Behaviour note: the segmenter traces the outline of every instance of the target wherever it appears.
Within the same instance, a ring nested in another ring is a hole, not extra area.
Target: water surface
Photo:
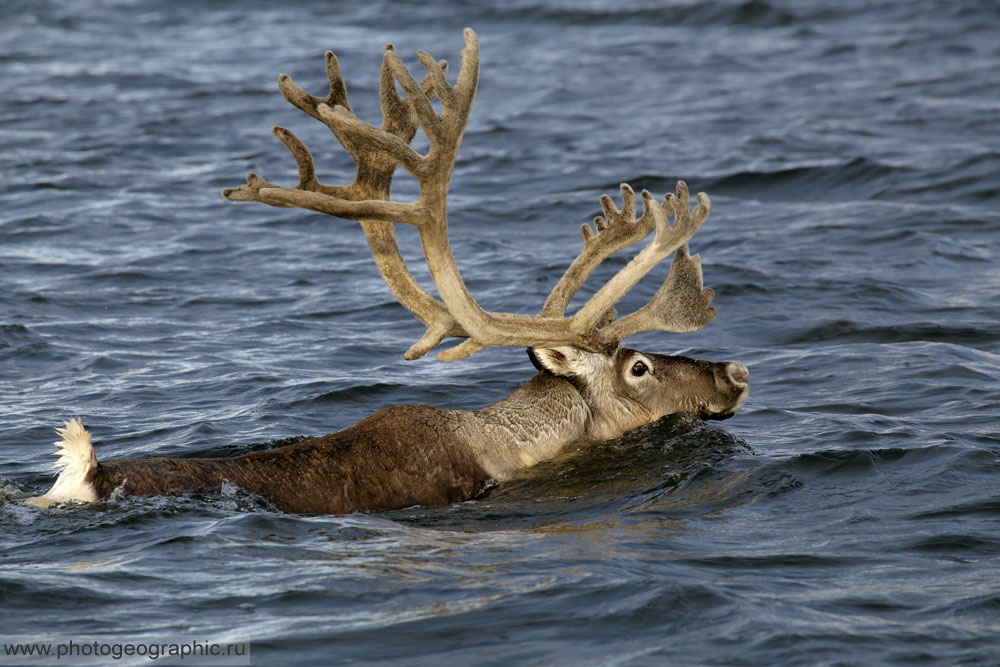
[[[212,497],[122,499],[48,512],[10,502],[0,505],[0,635],[8,639],[142,641],[169,639],[249,643],[251,662],[449,664],[992,664],[1000,660],[1000,426],[1000,273],[997,248],[1000,190],[1000,13],[994,3],[971,0],[674,2],[514,2],[496,10],[464,2],[42,2],[6,2],[0,10],[0,240],[0,490],[8,500],[50,485],[52,429],[66,418],[83,416],[103,458],[243,453],[287,437],[336,431],[387,405],[413,402],[469,409],[503,398],[534,372],[522,350],[490,350],[456,364],[401,359],[423,328],[388,294],[355,224],[310,213],[223,201],[218,192],[256,170],[274,182],[295,183],[294,163],[268,128],[290,127],[313,149],[324,182],[348,180],[354,168],[326,129],[282,101],[275,84],[280,71],[322,95],[324,49],[337,52],[357,114],[377,121],[377,76],[383,45],[391,41],[414,69],[418,48],[458,65],[462,27],[473,26],[483,46],[480,89],[453,179],[450,212],[452,246],[471,291],[489,310],[536,311],[578,248],[577,230],[624,181],[662,196],[680,178],[712,196],[713,214],[693,240],[720,314],[694,335],[643,334],[628,344],[649,351],[744,361],[751,369],[752,390],[743,412],[719,425],[679,417],[536,467],[475,503],[346,517],[287,516],[234,488]],[[620,313],[642,306],[659,285],[654,274],[627,296]],[[417,277],[426,279],[412,230],[401,231]],[[582,297],[628,260],[626,255],[600,268]],[[399,178],[395,190],[404,199],[416,193],[412,180]]]

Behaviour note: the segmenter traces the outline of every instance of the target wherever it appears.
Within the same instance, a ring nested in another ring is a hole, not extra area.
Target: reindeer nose
[[[737,362],[729,362],[726,367],[726,371],[728,376],[733,383],[739,385],[748,385],[748,380],[749,372],[747,368],[744,364]]]

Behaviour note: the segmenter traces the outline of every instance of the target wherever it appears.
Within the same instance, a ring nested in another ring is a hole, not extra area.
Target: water
[[[456,364],[401,359],[423,328],[385,290],[355,224],[305,212],[226,202],[218,194],[252,170],[281,183],[294,183],[294,163],[268,130],[275,123],[291,128],[314,150],[325,182],[345,181],[354,167],[326,130],[281,100],[274,83],[282,71],[315,94],[324,91],[323,50],[336,50],[358,115],[377,119],[376,82],[383,44],[391,40],[412,67],[419,48],[457,65],[463,26],[476,28],[482,45],[482,80],[451,188],[453,248],[471,291],[490,310],[535,311],[578,248],[577,227],[599,213],[598,197],[625,181],[661,195],[679,178],[712,196],[714,213],[692,242],[720,311],[714,322],[694,335],[643,334],[629,343],[643,350],[743,361],[751,368],[752,392],[742,413],[714,426],[676,418],[587,451],[573,451],[522,475],[478,503],[346,517],[288,517],[233,488],[212,497],[123,499],[55,511],[0,504],[0,633],[6,641],[248,642],[252,664],[394,661],[399,664],[990,664],[1000,661],[1000,426],[1000,272],[998,258],[1000,179],[1000,12],[994,2],[968,0],[639,3],[518,1],[493,10],[473,2],[5,2],[0,10],[0,205],[1,492],[10,499],[48,486],[54,426],[77,414],[92,428],[101,458],[241,453],[282,438],[336,431],[387,405],[412,402],[471,409],[502,398],[533,374],[521,350],[491,350]],[[644,304],[660,282],[654,276],[631,293],[619,312]],[[413,233],[403,229],[404,251],[422,279]],[[416,188],[402,177],[394,190],[405,200]],[[627,260],[604,266],[594,284]]]

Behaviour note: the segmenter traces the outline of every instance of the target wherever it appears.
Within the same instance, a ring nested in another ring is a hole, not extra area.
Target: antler
[[[703,192],[697,195],[698,204],[693,211],[689,209],[689,196],[686,184],[682,180],[677,184],[676,195],[667,193],[662,207],[647,190],[642,192],[644,213],[638,222],[634,217],[634,196],[623,186],[623,210],[611,212],[621,226],[621,218],[631,217],[637,227],[647,217],[651,218],[655,233],[653,239],[582,307],[573,318],[577,326],[584,330],[599,326],[606,318],[607,311],[647,273],[669,255],[676,252],[670,276],[649,304],[632,315],[616,321],[604,329],[603,334],[616,343],[628,336],[645,330],[691,331],[707,324],[714,316],[714,309],[707,308],[715,292],[702,290],[700,258],[689,257],[686,243],[710,214],[711,206],[709,198]],[[668,204],[675,221],[673,226],[669,226],[669,215],[664,209]],[[692,329],[694,322],[701,322]]]
[[[709,215],[710,203],[706,195],[698,194],[698,206],[691,212],[686,185],[678,183],[676,196],[668,194],[662,206],[643,190],[643,215],[636,220],[634,191],[622,184],[623,207],[619,211],[607,196],[601,197],[606,219],[595,219],[596,235],[584,226],[584,249],[554,289],[539,316],[484,311],[467,291],[450,250],[447,232],[447,191],[478,83],[479,49],[475,33],[466,29],[461,69],[455,87],[446,82],[446,64],[421,51],[417,54],[428,76],[419,84],[388,45],[384,53],[381,86],[384,121],[380,129],[356,118],[347,103],[346,90],[335,56],[326,53],[331,94],[324,100],[308,95],[283,74],[278,83],[283,95],[293,104],[326,124],[358,165],[355,181],[349,186],[325,186],[316,180],[313,159],[305,145],[287,129],[273,129],[296,159],[300,183],[294,188],[278,187],[251,173],[246,186],[222,191],[226,198],[236,201],[259,201],[276,206],[295,206],[361,222],[378,267],[398,300],[428,326],[425,334],[406,353],[407,360],[420,357],[449,336],[468,337],[464,343],[438,354],[440,360],[465,358],[487,346],[573,346],[597,352],[611,349],[627,336],[650,329],[688,331],[706,324],[715,314],[708,306],[713,294],[702,289],[699,257],[689,257],[685,243]],[[596,266],[610,255],[645,238],[653,230],[654,238],[571,318],[564,315],[569,301]],[[423,290],[408,271],[398,250],[391,222],[417,225],[427,264],[443,304]],[[669,277],[653,299],[637,312],[613,322],[615,305],[655,264],[677,251]],[[389,187],[397,164],[411,173],[418,181],[421,194],[415,203],[389,202]],[[427,155],[420,155],[409,145],[419,123],[431,144]],[[439,115],[432,106],[432,98],[437,96],[442,110]],[[396,82],[407,93],[405,100],[398,95]]]
[[[287,101],[328,126],[358,165],[354,182],[345,186],[325,186],[316,179],[313,158],[303,142],[287,129],[276,127],[272,130],[295,157],[299,173],[299,184],[294,188],[281,188],[252,173],[247,176],[248,185],[223,191],[223,196],[233,201],[258,201],[275,206],[298,206],[335,214],[327,209],[333,202],[347,208],[353,204],[378,269],[398,301],[414,314],[442,339],[449,336],[465,337],[465,333],[443,305],[420,286],[408,270],[399,250],[393,225],[379,214],[388,203],[391,181],[398,162],[380,150],[339,135],[323,114],[322,109],[341,107],[350,111],[346,86],[335,55],[329,51],[325,54],[330,91],[325,100],[310,95],[297,86],[287,74],[279,76],[279,88]],[[391,44],[386,46],[380,81],[380,96],[383,113],[382,131],[408,144],[416,133],[418,121],[409,101],[398,96],[390,56],[395,50]],[[318,201],[314,207],[304,203],[309,195]],[[442,61],[436,65],[442,73],[447,71],[447,63]],[[429,79],[424,79],[423,88],[430,91]],[[349,213],[345,208],[337,212]]]

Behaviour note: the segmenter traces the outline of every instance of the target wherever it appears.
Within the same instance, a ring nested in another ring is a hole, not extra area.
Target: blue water
[[[578,228],[623,181],[661,196],[680,178],[713,197],[713,214],[693,240],[720,314],[698,333],[637,335],[629,344],[648,351],[744,361],[751,370],[751,397],[733,420],[707,425],[681,416],[539,466],[473,504],[341,517],[284,516],[235,488],[216,496],[114,500],[56,510],[0,503],[0,634],[4,641],[207,641],[249,643],[249,664],[632,664],[995,664],[1000,662],[1000,153],[1000,8],[992,1],[719,0],[705,3],[518,0],[495,9],[469,2],[171,2],[33,0],[0,4],[0,494],[11,500],[49,485],[55,425],[77,415],[92,429],[100,458],[238,454],[290,437],[338,431],[384,406],[414,402],[469,409],[503,398],[534,373],[522,350],[489,350],[456,364],[401,359],[423,329],[385,289],[355,224],[307,212],[225,202],[218,193],[253,172],[293,185],[295,164],[269,131],[276,123],[293,129],[313,150],[324,182],[346,182],[354,166],[327,130],[283,101],[275,84],[281,71],[315,94],[324,94],[323,50],[337,52],[356,113],[377,122],[377,77],[383,45],[390,40],[415,71],[418,48],[458,65],[462,27],[473,26],[483,47],[480,89],[453,178],[450,211],[452,246],[471,291],[489,310],[535,312],[578,249]],[[652,275],[618,309],[626,313],[647,301],[660,282]],[[417,278],[426,279],[412,229],[400,233]],[[596,272],[594,285],[628,260],[624,256]],[[402,176],[393,190],[404,200],[416,189]]]

